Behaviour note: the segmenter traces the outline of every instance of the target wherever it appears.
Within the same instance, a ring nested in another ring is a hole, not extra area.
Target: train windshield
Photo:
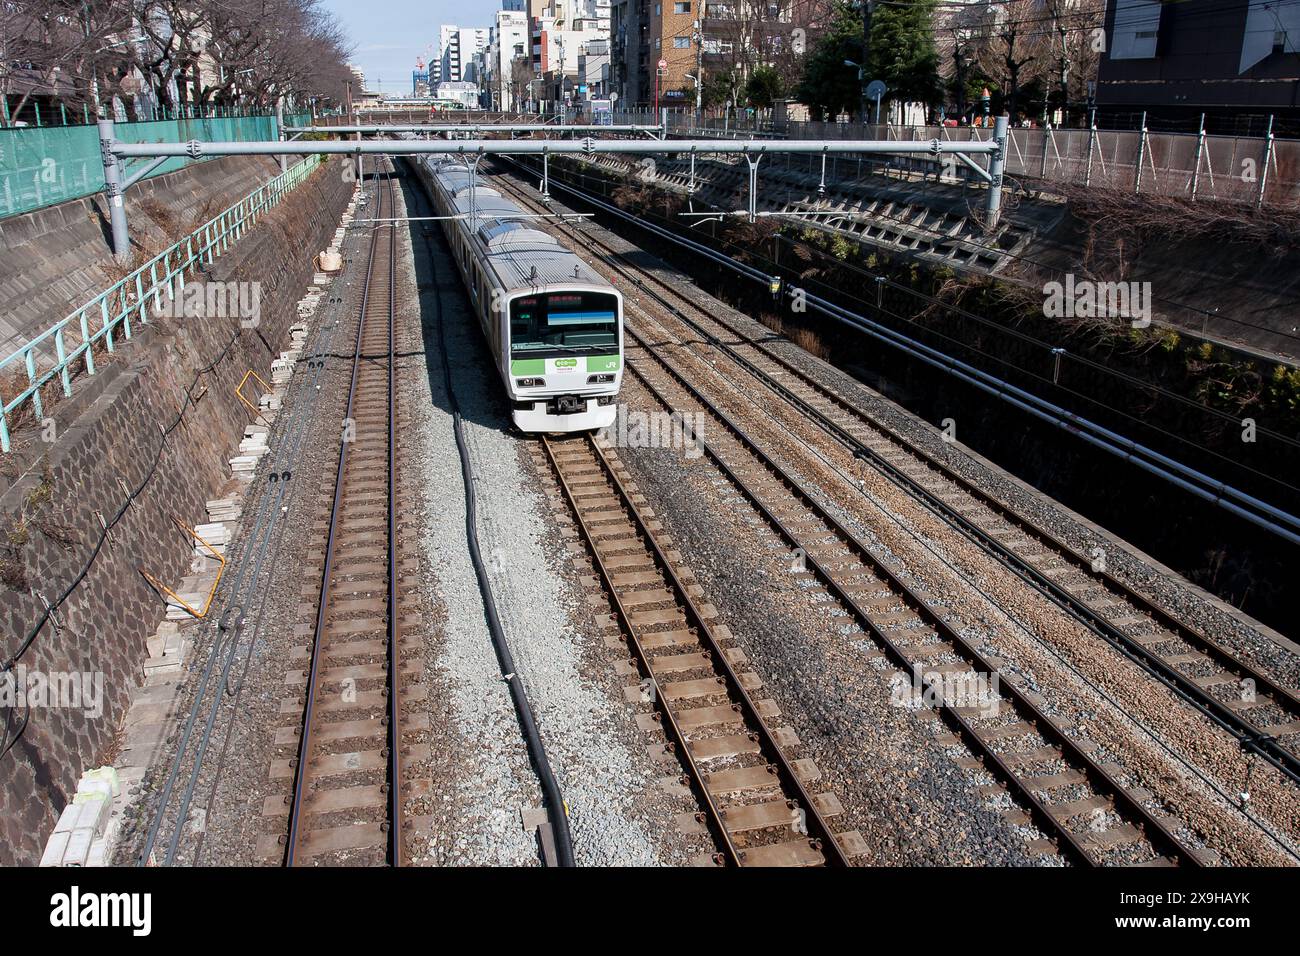
[[[606,293],[576,292],[532,295],[513,300],[510,305],[511,351],[514,355],[552,351],[574,352],[607,351],[618,347],[618,297]]]

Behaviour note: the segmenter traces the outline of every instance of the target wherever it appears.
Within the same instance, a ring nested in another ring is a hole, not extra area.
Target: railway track
[[[596,573],[594,582],[608,601],[611,643],[625,642],[631,655],[620,672],[640,679],[629,691],[629,699],[652,708],[642,725],[661,728],[669,740],[668,753],[682,762],[681,784],[689,788],[703,809],[693,820],[707,828],[719,848],[713,863],[742,866],[845,866],[849,856],[866,850],[856,832],[833,834],[826,819],[842,811],[833,793],[813,793],[807,788],[818,776],[815,764],[788,756],[799,743],[790,727],[768,727],[781,716],[775,703],[753,696],[762,686],[757,674],[743,670],[744,653],[731,645],[726,627],[712,625],[713,611],[698,601],[699,588],[671,550],[659,541],[659,524],[639,500],[615,454],[602,447],[603,440],[587,436],[559,440],[543,437],[539,446],[570,514],[578,538]]]
[[[810,421],[873,467],[1061,606],[1105,640],[1236,737],[1244,749],[1262,757],[1293,780],[1300,782],[1300,695],[1193,626],[1180,619],[1107,568],[1104,554],[1083,554],[1055,534],[1013,510],[941,458],[875,419],[844,393],[816,379],[769,344],[724,319],[703,313],[686,295],[648,270],[630,270],[620,255],[596,236],[565,227],[617,274],[646,293],[703,342],[731,358],[749,380],[743,383],[717,369],[742,389],[754,382],[799,410]]]
[[[800,481],[764,452],[725,411],[706,397],[663,353],[668,335],[651,346],[629,325],[628,370],[668,412],[689,415],[699,408],[716,426],[701,447],[731,483],[806,564],[801,573],[826,592],[876,644],[875,656],[886,657],[947,725],[946,743],[962,743],[1012,797],[1018,807],[1008,812],[1015,822],[1032,822],[1045,837],[1031,844],[1032,851],[1060,854],[1072,862],[1087,865],[1115,863],[1201,865],[1198,850],[1174,832],[1179,826],[1146,794],[1127,790],[1092,753],[1094,746],[1071,736],[1040,708],[1032,692],[1013,675],[1005,674],[960,634],[922,592],[909,585],[801,487]],[[984,689],[983,700],[953,702],[953,686],[969,686],[972,680]],[[583,232],[582,243],[590,248],[599,242]],[[645,322],[660,324],[635,304]]]
[[[335,474],[326,490],[324,514],[317,527],[325,546],[308,561],[306,592],[315,591],[314,609],[300,629],[311,637],[302,683],[302,721],[298,734],[284,855],[285,865],[353,864],[402,865],[408,861],[402,802],[408,790],[405,765],[414,755],[406,736],[420,729],[404,715],[415,665],[403,662],[403,599],[399,588],[398,491],[396,300],[396,228],[390,223],[373,227],[351,360],[351,375]],[[396,186],[388,178],[378,191],[376,219],[394,215]]]
[[[1031,844],[1031,850],[1062,855],[1078,864],[1126,863],[1200,865],[1198,854],[1172,831],[1177,826],[1119,783],[1091,753],[1087,741],[1073,738],[1039,707],[1017,676],[1006,674],[949,624],[945,614],[874,555],[862,541],[801,487],[801,483],[770,456],[735,422],[633,331],[637,346],[628,350],[628,370],[668,411],[683,414],[702,409],[714,425],[700,447],[791,549],[803,555],[806,576],[841,606],[887,660],[902,671],[920,701],[935,709],[950,731],[1005,788],[1047,841]]]

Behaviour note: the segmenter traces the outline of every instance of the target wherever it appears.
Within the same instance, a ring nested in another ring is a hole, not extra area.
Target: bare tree
[[[1088,78],[1094,75],[1099,57],[1096,31],[1101,28],[1105,12],[1104,0],[1045,0],[1049,31],[1048,46],[1052,75],[1060,101],[1063,122],[1068,126],[1071,102],[1077,102],[1085,96]],[[1045,96],[1044,117],[1046,121],[1048,108]]]
[[[990,4],[985,15],[985,35],[990,39],[980,48],[980,65],[988,75],[1002,78],[1006,112],[1014,119],[1022,86],[1039,75],[1045,59],[1044,53],[1041,6],[1039,0],[1008,0],[996,6]]]
[[[792,85],[802,71],[803,59],[823,27],[830,22],[834,8],[834,0],[722,0],[707,3],[706,17],[702,20],[704,45],[703,72],[723,78],[729,99],[736,104],[741,98],[740,94],[755,69],[760,66],[771,66]]]
[[[75,109],[94,102],[99,88],[120,79],[123,64],[129,57],[126,41],[130,25],[130,10],[127,0],[98,0],[94,3],[71,0],[4,0],[0,5],[0,95],[18,97],[10,111],[15,119],[35,95],[53,96]]]

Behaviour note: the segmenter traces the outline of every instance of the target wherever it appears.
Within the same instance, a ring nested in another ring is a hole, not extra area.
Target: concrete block
[[[42,867],[54,867],[61,866],[71,835],[72,831],[57,831],[49,838],[39,864]]]
[[[89,828],[81,828],[71,832],[68,836],[68,840],[63,852],[63,856],[60,865],[65,867],[72,866],[85,866],[89,857],[91,846],[96,836]]]

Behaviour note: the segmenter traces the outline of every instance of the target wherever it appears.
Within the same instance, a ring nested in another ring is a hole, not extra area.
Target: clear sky
[[[500,0],[324,0],[324,6],[333,12],[342,24],[354,49],[351,60],[364,71],[368,88],[388,93],[410,92],[412,75],[417,57],[427,62],[436,49],[439,25],[444,23],[470,27],[488,27],[493,21],[495,13],[501,6]]]

